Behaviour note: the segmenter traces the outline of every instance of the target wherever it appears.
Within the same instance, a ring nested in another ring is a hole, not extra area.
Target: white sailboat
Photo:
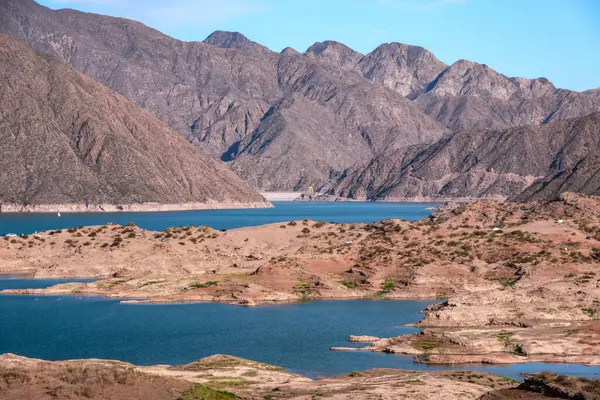
[[[57,215],[59,217],[61,217],[61,213],[59,211]]]

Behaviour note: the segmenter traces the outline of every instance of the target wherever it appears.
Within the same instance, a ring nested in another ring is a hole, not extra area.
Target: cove
[[[350,334],[356,334],[388,337],[417,331],[401,325],[419,320],[419,312],[432,301],[337,300],[266,306],[250,308],[214,303],[190,304],[141,305],[121,304],[118,300],[93,297],[55,296],[0,296],[0,353],[10,352],[24,356],[52,360],[87,358],[115,359],[142,365],[165,364],[184,364],[212,354],[228,354],[284,367],[291,371],[313,378],[333,375],[374,368],[389,368],[431,370],[466,369],[484,371],[516,378],[523,372],[537,372],[547,370],[559,373],[596,378],[600,377],[600,368],[563,364],[525,364],[506,366],[471,365],[452,367],[414,364],[412,357],[368,352],[336,352],[328,350],[332,346],[348,346],[347,339]]]
[[[308,219],[327,222],[348,223],[368,223],[393,218],[398,218],[411,221],[426,218],[438,204],[428,203],[341,202],[273,202],[274,208],[255,209],[209,210],[162,212],[84,213],[62,213],[61,218],[53,213],[0,213],[0,237],[9,233],[22,234],[30,234],[34,232],[78,226],[102,225],[112,222],[124,225],[130,222],[149,230],[161,231],[169,227],[206,225],[216,229],[231,229],[248,226],[254,226],[284,221]]]

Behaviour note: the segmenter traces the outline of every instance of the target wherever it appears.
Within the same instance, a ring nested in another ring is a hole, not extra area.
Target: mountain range
[[[135,21],[68,10],[51,10],[30,0],[0,0],[0,31],[23,41],[37,50],[69,64],[151,112],[207,155],[223,162],[255,188],[284,191],[305,190],[309,185],[332,194],[362,199],[394,199],[432,197],[480,197],[549,198],[568,188],[595,194],[599,189],[589,180],[600,134],[597,123],[600,100],[598,88],[580,93],[557,88],[546,79],[509,78],[484,65],[462,59],[448,66],[422,47],[396,43],[383,44],[368,54],[361,54],[340,43],[331,41],[316,43],[302,53],[288,47],[278,54],[238,33],[217,31],[202,42],[181,42]]]
[[[212,207],[217,204],[256,206],[267,206],[266,201],[249,186],[221,164],[207,157],[150,113],[137,107],[134,103],[56,59],[36,52],[24,43],[0,34],[0,209],[54,206],[52,209],[97,209],[154,203],[177,206],[188,204],[190,208]]]

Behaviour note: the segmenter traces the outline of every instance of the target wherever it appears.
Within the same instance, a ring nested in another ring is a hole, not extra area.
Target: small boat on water
[[[435,207],[426,207],[425,210],[436,210],[439,208]]]
[[[59,211],[57,214],[58,217],[61,217],[61,213]]]

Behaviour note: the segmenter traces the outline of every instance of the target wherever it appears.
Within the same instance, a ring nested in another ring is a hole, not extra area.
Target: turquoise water
[[[69,280],[61,279],[21,279],[17,276],[13,278],[12,276],[0,274],[0,290],[9,289],[30,289],[45,288],[56,285],[56,284],[74,282],[92,282],[96,279],[67,279]],[[0,298],[0,303],[3,298]]]
[[[198,304],[134,305],[120,304],[118,300],[93,297],[56,296],[0,296],[0,353],[10,352],[26,356],[51,360],[90,358],[116,359],[142,365],[163,364],[184,364],[212,354],[229,354],[285,367],[290,371],[310,377],[329,376],[373,368],[390,368],[432,370],[444,370],[450,367],[428,366],[413,363],[412,357],[368,352],[336,352],[328,350],[332,346],[348,346],[347,337],[354,334],[388,337],[416,331],[401,325],[421,319],[419,311],[426,307],[431,301],[379,301],[361,300],[323,301],[249,308],[214,303]],[[453,369],[473,369],[518,378],[520,373],[550,370],[559,373],[599,378],[600,368],[563,364],[539,364],[533,363],[506,367],[474,365],[454,367]],[[20,285],[21,288],[55,284],[57,280],[33,281],[0,281],[0,289]]]
[[[307,218],[315,220],[344,223],[361,222],[369,223],[391,218],[399,218],[407,220],[418,220],[427,217],[432,211],[426,209],[437,205],[429,203],[385,203],[363,202],[341,202],[337,203],[325,202],[274,202],[275,207],[266,209],[203,210],[198,211],[124,213],[62,213],[61,218],[54,213],[0,213],[0,236],[10,233],[20,234],[55,229],[60,229],[83,225],[103,225],[109,222],[115,222],[123,225],[132,222],[143,228],[151,230],[162,230],[168,227],[196,225],[204,225],[219,229],[231,229],[246,226],[252,226]]]

